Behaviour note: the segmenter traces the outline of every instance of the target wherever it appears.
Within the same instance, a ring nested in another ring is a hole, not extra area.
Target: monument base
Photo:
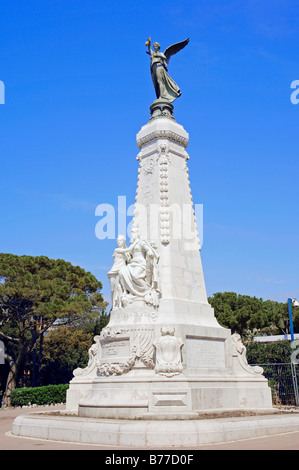
[[[151,116],[150,120],[151,120],[158,117],[165,117],[174,119],[173,115],[173,111],[174,107],[173,107],[172,103],[165,99],[159,98],[154,101],[150,107]]]
[[[195,419],[201,412],[212,413],[228,410],[236,412],[266,409],[271,409],[271,393],[266,381],[231,378],[227,377],[221,378],[202,377],[201,380],[197,377],[179,378],[160,380],[153,377],[152,379],[122,378],[115,377],[114,380],[99,379],[93,381],[90,392],[79,401],[77,414],[81,417],[95,418],[142,419],[154,418],[158,420],[173,419]]]
[[[203,415],[202,419],[184,420],[129,420],[97,419],[73,416],[69,416],[61,412],[57,414],[35,412],[18,416],[13,423],[12,434],[15,436],[85,444],[101,445],[121,449],[173,449],[178,447],[189,449],[193,446],[222,443],[238,440],[255,438],[299,431],[299,413],[276,413],[272,410],[269,415],[266,410],[254,416],[247,415],[208,419]]]
[[[97,361],[95,366],[86,369],[72,379],[67,394],[67,411],[82,417],[94,418],[139,419],[194,419],[199,413],[229,410],[239,411],[272,409],[271,390],[261,368],[249,366],[245,356],[246,350],[229,329],[221,327],[213,316],[211,307],[207,304],[201,306],[202,314],[197,316],[197,324],[181,324],[175,322],[175,315],[171,319],[171,323],[167,325],[159,322],[166,315],[155,315],[152,308],[142,310],[145,323],[141,323],[141,311],[133,306],[111,313],[111,320],[98,339]]]

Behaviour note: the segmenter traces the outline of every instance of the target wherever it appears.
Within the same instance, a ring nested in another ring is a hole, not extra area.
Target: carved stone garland
[[[168,186],[168,164],[170,163],[170,159],[168,154],[169,148],[166,143],[161,143],[158,148],[159,155],[158,158],[159,163],[160,191],[160,229],[161,243],[165,245],[170,242],[170,216]]]

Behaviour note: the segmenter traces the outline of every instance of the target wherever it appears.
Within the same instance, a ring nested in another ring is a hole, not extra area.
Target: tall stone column
[[[160,258],[159,265],[161,293],[160,309],[161,313],[161,321],[189,324],[215,324],[212,310],[207,301],[207,297],[200,253],[200,247],[190,186],[187,162],[189,158],[186,149],[190,135],[171,117],[161,116],[153,118],[143,127],[137,135],[137,144],[140,150],[137,158],[139,162],[136,204],[133,225],[139,228],[140,234],[148,240],[154,242],[157,247]]]

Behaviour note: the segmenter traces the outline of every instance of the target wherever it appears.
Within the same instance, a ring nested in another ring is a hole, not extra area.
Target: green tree
[[[289,325],[287,303],[281,303],[268,300],[264,301],[259,298],[243,295],[239,295],[233,292],[225,292],[221,293],[216,293],[208,300],[214,309],[216,318],[222,326],[230,328],[233,332],[237,332],[243,337],[250,336],[250,332],[254,331],[258,334],[277,334],[286,333]]]
[[[247,348],[247,359],[250,364],[257,364],[280,363],[290,363],[292,350],[291,346],[289,341],[282,340],[268,343],[258,342],[252,342]]]
[[[58,384],[68,383],[73,378],[73,370],[78,367],[85,368],[88,362],[88,349],[92,346],[94,336],[100,335],[101,330],[109,323],[110,315],[103,311],[95,320],[86,322],[82,327],[62,327],[54,328],[45,335],[43,350],[43,363],[41,367],[40,380],[39,385]]]
[[[92,274],[79,267],[60,259],[54,260],[46,257],[18,256],[10,254],[0,254],[0,338],[5,344],[5,358],[10,367],[6,385],[4,405],[9,405],[9,398],[11,390],[15,388],[23,372],[26,360],[33,351],[39,348],[39,357],[41,358],[42,339],[45,332],[55,325],[81,325],[88,318],[96,318],[103,307],[104,302],[100,292],[102,285]]]
[[[108,325],[110,318],[110,314],[108,314],[104,312],[96,319],[94,330],[94,336],[99,335],[101,334],[102,329]]]
[[[93,335],[75,327],[68,327],[64,326],[53,329],[46,334],[44,339],[43,354],[43,363],[41,367],[40,379],[41,385],[58,384],[64,384],[69,382],[72,378],[74,369],[78,367],[85,368],[88,362],[88,351],[93,342]]]

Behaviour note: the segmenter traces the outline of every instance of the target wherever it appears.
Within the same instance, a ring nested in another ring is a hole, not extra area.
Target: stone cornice
[[[140,137],[139,138],[137,134],[137,145],[140,150],[145,144],[146,144],[159,138],[162,138],[171,140],[179,144],[183,145],[184,148],[186,148],[188,144],[189,139],[170,130],[168,130],[156,129],[156,130],[148,134],[144,135]]]

